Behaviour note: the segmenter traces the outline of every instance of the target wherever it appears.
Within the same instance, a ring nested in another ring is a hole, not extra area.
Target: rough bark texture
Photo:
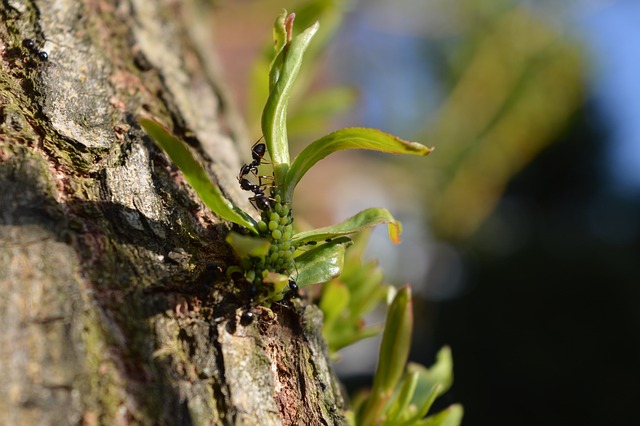
[[[196,150],[224,190],[239,204],[251,208],[234,180],[240,165],[235,141],[243,131],[227,108],[214,69],[205,18],[196,1],[2,0],[0,10],[0,316],[0,425],[63,424],[247,424],[342,424],[343,401],[330,369],[320,331],[322,318],[316,307],[296,301],[295,306],[275,306],[272,312],[256,307],[257,319],[245,327],[238,321],[246,306],[237,285],[226,280],[225,269],[234,260],[223,240],[228,227],[202,206],[178,172],[140,130],[134,119],[143,110],[167,123]],[[21,44],[26,38],[35,40],[38,51],[49,52],[47,63]]]

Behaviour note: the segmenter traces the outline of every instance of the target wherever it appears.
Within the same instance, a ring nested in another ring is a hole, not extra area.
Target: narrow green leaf
[[[401,384],[400,389],[394,397],[393,402],[390,404],[384,425],[397,425],[402,414],[406,412],[409,405],[413,397],[418,380],[418,372],[407,372],[404,377]]]
[[[436,393],[433,399],[447,391],[451,386],[453,382],[453,363],[451,351],[449,347],[445,346],[440,350],[436,356],[436,363],[429,368],[419,364],[411,363],[407,366],[407,370],[418,373],[419,379],[412,403],[422,409],[416,414],[415,419],[420,419],[426,415],[430,407],[427,401],[432,398],[432,393]]]
[[[440,350],[436,356],[436,361],[434,365],[428,368],[416,363],[409,363],[407,367],[407,374],[418,374],[418,380],[411,404],[419,409],[414,414],[409,417],[405,417],[404,421],[398,423],[398,426],[406,426],[416,424],[416,422],[425,417],[437,397],[445,393],[451,386],[453,382],[453,362],[450,348],[445,346]]]
[[[296,244],[300,244],[311,241],[322,241],[331,238],[353,234],[383,223],[387,223],[390,239],[397,244],[400,240],[401,226],[400,222],[396,221],[388,210],[383,208],[368,208],[338,224],[322,228],[315,229],[298,233],[293,236],[292,243]]]
[[[345,238],[335,240],[319,245],[301,255],[295,259],[297,271],[297,276],[295,280],[300,288],[314,284],[325,282],[339,275],[343,267],[345,248],[351,241]]]
[[[285,199],[290,200],[294,189],[306,172],[316,163],[330,154],[339,151],[349,149],[361,149],[372,150],[395,154],[426,155],[430,153],[432,149],[416,142],[410,142],[376,129],[364,128],[345,128],[329,134],[315,141],[305,148],[294,160],[286,176],[285,185]]]
[[[270,81],[271,89],[263,113],[261,122],[263,134],[274,168],[276,186],[282,186],[289,166],[289,152],[286,123],[287,107],[293,84],[301,66],[303,55],[319,26],[317,22],[299,35],[290,40],[283,48],[274,60],[270,75]],[[287,26],[287,20],[282,24]]]
[[[271,244],[268,240],[261,238],[250,237],[231,231],[227,236],[225,240],[233,249],[236,255],[240,258],[244,258],[249,256],[256,257],[262,257],[266,256],[271,245]]]
[[[410,413],[402,417],[401,421],[396,422],[395,426],[409,426],[414,425],[418,422],[424,417],[440,394],[442,386],[438,385],[432,388],[431,392],[428,396],[428,398],[424,401],[422,406],[417,410],[415,405],[412,402],[411,406],[415,409]]]
[[[388,310],[380,350],[377,369],[375,374],[371,396],[363,410],[359,423],[363,426],[374,425],[380,417],[382,411],[403,374],[408,356],[410,347],[413,324],[412,303],[410,287],[406,286],[398,291]]]
[[[187,145],[171,134],[169,130],[153,120],[142,118],[139,122],[150,137],[168,154],[171,159],[183,173],[187,181],[193,188],[204,203],[216,214],[222,218],[247,228],[258,235],[255,220],[245,212],[225,198],[218,186],[212,182],[201,164],[196,160]]]
[[[428,417],[429,418],[424,419],[413,424],[416,426],[459,426],[462,422],[464,412],[462,405],[458,404],[453,404],[446,409]]]
[[[412,303],[410,287],[406,286],[399,290],[388,310],[381,345],[377,370],[374,380],[374,389],[377,388],[385,392],[392,391],[402,376],[409,353],[413,323]]]

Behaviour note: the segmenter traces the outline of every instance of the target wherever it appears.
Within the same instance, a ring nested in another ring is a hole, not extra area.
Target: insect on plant
[[[302,289],[313,284],[325,283],[342,274],[346,250],[352,243],[352,237],[379,224],[387,224],[390,239],[395,243],[400,242],[401,224],[384,208],[368,208],[336,225],[301,231],[294,228],[291,205],[295,187],[309,169],[328,155],[345,149],[364,149],[396,154],[426,156],[433,150],[417,142],[409,142],[375,129],[363,128],[345,128],[321,137],[310,144],[291,161],[287,139],[286,112],[292,86],[300,69],[303,55],[318,28],[317,22],[295,37],[292,32],[294,16],[283,11],[274,25],[275,54],[270,66],[269,79],[269,95],[263,110],[261,124],[264,142],[257,141],[251,148],[252,161],[241,166],[237,181],[241,188],[252,193],[250,199],[260,216],[259,221],[230,201],[212,181],[186,145],[155,120],[143,118],[139,121],[147,133],[170,157],[205,204],[222,219],[233,222],[237,227],[229,232],[226,239],[239,261],[227,269],[227,274],[234,283],[242,285],[249,296],[240,323],[246,326],[256,319],[253,308],[263,310],[274,302],[293,297]],[[347,416],[350,425],[407,425],[458,426],[462,417],[462,407],[455,404],[440,412],[425,418],[434,400],[449,388],[452,380],[451,356],[447,347],[443,349],[431,371],[417,364],[407,364],[412,326],[411,293],[408,286],[391,295],[378,364],[371,392],[357,402]],[[366,283],[356,282],[357,290],[350,294],[346,286],[349,282],[342,278],[328,283],[321,304],[325,317],[325,329],[334,334],[328,341],[337,349],[363,336],[359,314],[369,302],[358,299]],[[380,288],[374,270],[367,266],[355,264],[349,270],[362,270],[373,279],[364,280]],[[268,153],[273,171],[272,176],[259,176],[258,168]],[[347,311],[354,313],[352,329],[339,322]],[[250,174],[257,178],[257,183],[250,182]]]
[[[271,177],[265,176],[258,176],[258,168],[261,164],[266,151],[266,145],[259,140],[252,146],[252,156],[253,160],[249,163],[245,164],[241,167],[238,179],[240,185],[243,190],[253,192],[254,196],[249,198],[249,200],[258,210],[265,211],[271,209],[271,202],[273,199],[269,197],[264,193],[264,188],[268,185],[262,183],[262,179],[271,179]],[[252,183],[246,176],[252,174],[258,178],[258,184]]]
[[[263,141],[256,142],[251,149],[252,161],[241,166],[238,178],[240,188],[253,194],[249,199],[259,211],[261,220],[257,220],[225,197],[220,190],[209,178],[203,168],[195,159],[187,146],[156,121],[146,118],[139,121],[147,132],[165,151],[182,171],[185,177],[208,207],[222,218],[237,224],[243,232],[230,231],[227,240],[239,258],[238,264],[229,268],[228,275],[239,273],[257,290],[254,303],[268,305],[274,301],[282,300],[287,292],[324,282],[338,275],[342,269],[345,249],[351,242],[350,235],[379,224],[387,223],[391,240],[399,243],[401,226],[385,208],[369,208],[337,225],[299,232],[294,229],[291,205],[294,190],[298,182],[313,165],[330,154],[347,149],[366,149],[396,154],[427,155],[432,149],[415,142],[409,142],[375,129],[361,128],[346,128],[327,135],[313,142],[291,161],[288,147],[286,127],[286,109],[292,86],[301,66],[303,55],[318,28],[318,22],[293,38],[292,29],[295,16],[283,13],[277,20],[275,26],[275,53],[269,76],[269,96],[263,111],[262,120]],[[273,176],[258,176],[258,168],[268,152],[273,170]],[[248,179],[249,175],[257,177],[259,182],[253,183]]]

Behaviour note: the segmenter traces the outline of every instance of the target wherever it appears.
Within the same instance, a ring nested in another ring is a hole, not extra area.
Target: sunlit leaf
[[[453,382],[453,362],[450,348],[445,346],[440,350],[436,356],[436,362],[432,367],[428,368],[416,363],[409,363],[407,367],[407,374],[414,373],[418,375],[418,379],[416,389],[411,403],[419,409],[409,420],[409,422],[416,421],[425,417],[436,398],[446,392],[451,386]]]
[[[377,387],[384,392],[393,390],[403,374],[409,351],[411,342],[411,337],[413,326],[413,319],[411,293],[410,287],[406,286],[399,290],[388,310],[381,345],[377,370],[374,382],[374,389]]]
[[[325,282],[339,275],[343,266],[345,250],[350,241],[345,238],[341,238],[317,246],[296,258],[297,277],[295,279],[300,288],[310,285]]]
[[[413,397],[418,380],[418,373],[416,372],[406,373],[402,380],[399,391],[395,394],[387,412],[386,419],[384,425],[397,425],[400,421],[401,416],[409,411],[408,407]]]
[[[294,244],[300,244],[311,241],[321,241],[339,236],[350,235],[383,223],[387,223],[390,239],[396,244],[400,242],[401,225],[400,222],[396,221],[388,210],[383,208],[368,208],[338,224],[322,228],[315,229],[298,233],[291,239]]]
[[[273,165],[276,185],[281,185],[284,180],[289,163],[289,152],[286,123],[287,107],[292,87],[301,65],[304,53],[320,24],[316,23],[297,36],[292,38],[279,53],[274,61],[270,73],[270,93],[264,108],[261,122],[263,134]],[[288,25],[286,18],[284,22],[277,21],[275,25]]]
[[[285,187],[286,199],[290,199],[295,187],[307,171],[316,163],[330,154],[339,151],[349,149],[359,149],[372,150],[395,154],[426,155],[430,153],[431,149],[419,143],[406,141],[392,135],[376,129],[364,128],[345,128],[329,134],[315,141],[308,146],[295,158],[286,176]]]
[[[330,39],[335,33],[349,8],[348,2],[330,0],[326,1],[315,1],[297,2],[291,5],[295,14],[296,27],[306,29],[316,22],[322,22],[323,30],[314,36],[314,41],[305,52],[305,62],[306,66],[301,69],[296,79],[296,85],[289,103],[289,134],[294,133],[292,119],[299,124],[297,112],[307,107],[309,100],[309,87],[318,71],[323,69],[318,63]],[[283,23],[274,25],[274,44],[270,43],[254,64],[249,82],[248,123],[259,123],[262,110],[269,93],[267,76],[270,68],[269,64],[274,61],[274,45],[276,58],[280,50],[276,40],[286,40],[283,20]],[[347,104],[342,103],[331,111],[327,110],[327,114],[334,114]],[[257,133],[258,129],[254,129],[253,133]],[[292,34],[296,34],[295,27]]]
[[[219,187],[212,182],[203,167],[195,158],[187,146],[160,124],[152,120],[141,118],[140,124],[151,138],[168,154],[171,159],[182,172],[186,180],[193,188],[204,203],[216,214],[222,218],[247,228],[258,234],[255,220],[245,212],[224,197]]]
[[[360,419],[361,425],[366,426],[375,424],[403,374],[410,349],[413,320],[411,292],[410,287],[406,286],[398,291],[388,310],[379,354],[378,363],[374,379],[371,395],[364,408]]]
[[[235,253],[239,258],[252,257],[263,257],[267,254],[271,244],[268,240],[262,238],[258,238],[242,235],[232,231],[227,236],[225,240],[233,249]]]
[[[458,426],[462,423],[463,414],[464,414],[462,405],[458,404],[453,404],[446,409],[417,422],[413,423],[413,425],[418,426]]]

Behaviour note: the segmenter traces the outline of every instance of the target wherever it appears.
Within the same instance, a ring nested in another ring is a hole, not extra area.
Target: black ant
[[[262,160],[266,152],[266,144],[259,140],[252,146],[252,156],[253,160],[249,163],[243,165],[240,170],[238,180],[242,189],[246,191],[250,191],[254,193],[254,196],[249,199],[257,209],[264,211],[269,210],[271,207],[270,199],[265,195],[263,188],[267,185],[262,184],[262,179],[266,176],[257,176],[258,171],[258,167],[262,162]],[[254,184],[245,177],[252,172],[259,180],[259,184]]]
[[[37,49],[34,40],[30,39],[24,39],[22,42],[22,46],[28,49],[31,53],[35,55],[42,61],[47,61],[48,59],[48,53],[44,51],[41,51]]]
[[[238,179],[240,182],[247,175],[250,173],[257,175],[258,170],[257,168],[261,163],[265,153],[266,153],[266,143],[261,143],[260,139],[252,146],[252,155],[253,161],[249,163],[245,164],[241,167],[240,172]],[[249,190],[244,188],[242,189]]]
[[[270,200],[265,194],[262,188],[265,185],[258,185],[254,184],[247,179],[243,178],[239,180],[241,188],[244,190],[254,192],[252,193],[256,194],[248,199],[260,210],[265,211],[271,208]]]

